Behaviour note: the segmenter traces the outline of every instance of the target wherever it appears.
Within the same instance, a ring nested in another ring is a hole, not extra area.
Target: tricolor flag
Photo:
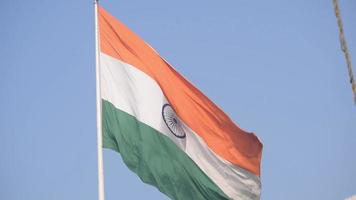
[[[193,85],[181,75],[150,46],[123,24],[99,6],[98,12],[100,53],[100,80],[102,111],[103,146],[120,153],[126,165],[139,176],[142,181],[156,187],[172,199],[188,200],[209,199],[259,199],[261,186],[260,181],[260,165],[262,150],[262,144],[254,134],[243,131],[218,107]]]

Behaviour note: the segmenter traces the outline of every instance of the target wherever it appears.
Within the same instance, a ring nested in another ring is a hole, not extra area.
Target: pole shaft
[[[100,66],[100,38],[98,26],[98,1],[96,0],[94,1],[95,17],[95,35],[96,57],[96,98],[97,120],[97,146],[98,168],[98,199],[101,200],[105,200],[104,185],[103,152],[102,143],[102,115],[101,94],[101,85],[100,77],[101,73]]]

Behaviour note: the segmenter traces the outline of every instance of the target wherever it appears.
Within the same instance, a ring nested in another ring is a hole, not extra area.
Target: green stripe
[[[156,130],[145,124],[140,122],[134,117],[116,108],[109,102],[103,100],[102,106],[103,118],[103,144],[105,148],[109,148],[120,153],[126,165],[141,178],[142,181],[156,187],[172,199],[187,200],[191,200],[207,199],[212,200],[219,199],[228,199],[227,197],[197,165],[174,143],[166,136],[160,133]]]

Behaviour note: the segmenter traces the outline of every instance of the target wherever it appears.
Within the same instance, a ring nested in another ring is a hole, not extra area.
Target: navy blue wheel
[[[162,116],[165,123],[172,134],[179,138],[185,138],[186,136],[186,134],[183,128],[183,125],[179,118],[177,116],[173,108],[168,104],[164,104],[162,108]]]

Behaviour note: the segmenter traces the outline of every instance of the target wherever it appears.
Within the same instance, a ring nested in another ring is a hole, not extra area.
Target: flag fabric
[[[172,199],[211,199],[259,199],[261,186],[260,181],[260,165],[262,150],[262,144],[254,134],[243,131],[219,108],[201,92],[180,74],[151,47],[119,21],[101,7],[99,7],[100,76],[102,108],[103,146],[120,153],[126,165],[139,176],[142,181],[156,187]]]

